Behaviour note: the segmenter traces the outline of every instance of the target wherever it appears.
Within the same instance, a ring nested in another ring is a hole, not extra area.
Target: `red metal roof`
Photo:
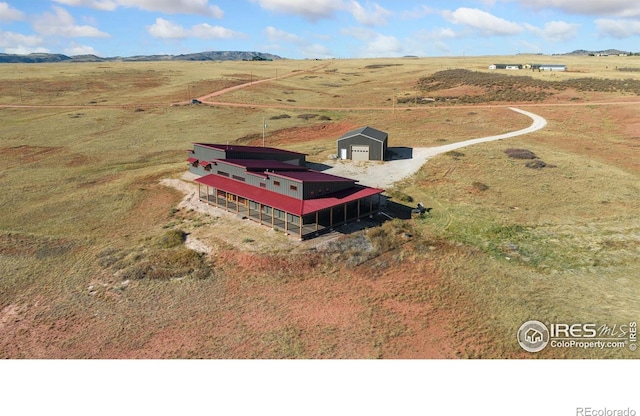
[[[263,172],[267,170],[282,171],[306,171],[308,168],[287,163],[275,160],[266,160],[244,159],[215,159],[216,162],[225,163],[244,168],[249,171],[258,171]]]
[[[302,182],[353,182],[353,183],[357,182],[356,180],[338,176],[328,174],[321,172],[310,170],[296,172],[292,171],[280,172],[267,172],[268,175],[278,176],[291,179]]]
[[[382,193],[383,189],[379,189],[356,185],[352,188],[327,195],[321,198],[317,198],[308,200],[302,200],[294,198],[217,175],[211,174],[195,179],[196,182],[216,188],[272,207],[298,216],[310,214],[326,209],[337,206],[371,196]]]
[[[189,158],[188,157],[187,162],[192,163],[196,162],[199,160],[195,158]]]
[[[271,154],[285,154],[306,155],[303,153],[295,152],[276,148],[268,147],[251,146],[235,145],[230,145],[207,143],[194,143],[194,145],[206,147],[224,151],[234,151],[249,152]]]
[[[200,161],[200,163],[198,163],[202,166],[205,166],[212,165],[212,162],[208,161]]]

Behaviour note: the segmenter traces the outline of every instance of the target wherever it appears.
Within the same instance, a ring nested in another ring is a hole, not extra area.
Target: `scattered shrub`
[[[282,115],[273,116],[270,118],[271,120],[286,119],[291,118],[291,116],[287,114],[280,114]]]
[[[203,254],[183,247],[172,249],[154,250],[150,252],[136,252],[128,255],[120,261],[106,267],[111,269],[118,274],[119,278],[125,280],[139,280],[143,279],[166,280],[184,278],[190,278],[203,279],[212,276],[212,270],[210,265]],[[123,249],[120,255],[126,251]]]
[[[532,152],[526,149],[509,148],[504,150],[504,153],[508,155],[510,157],[516,159],[537,159],[538,157]]]
[[[168,230],[160,237],[157,243],[158,247],[165,249],[171,248],[179,246],[183,244],[186,238],[186,234],[181,230]]]
[[[544,161],[540,160],[534,160],[526,163],[525,164],[526,167],[534,169],[541,169],[547,166],[547,165]]]
[[[485,184],[478,181],[476,181],[472,183],[473,188],[479,191],[483,192],[489,189],[489,186]]]
[[[301,114],[297,117],[306,120],[312,119],[318,116],[317,114]]]
[[[458,160],[465,155],[464,153],[454,150],[450,151],[445,153],[446,155],[451,157],[456,160]]]
[[[400,191],[395,190],[390,192],[391,199],[392,198],[403,202],[410,203],[414,201],[412,197],[409,195],[405,193]]]

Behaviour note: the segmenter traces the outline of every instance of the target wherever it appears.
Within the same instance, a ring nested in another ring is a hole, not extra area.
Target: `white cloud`
[[[85,45],[81,45],[74,42],[72,42],[70,46],[64,49],[64,53],[69,56],[84,55],[97,55],[96,51],[93,47]]]
[[[147,27],[148,33],[150,33],[153,37],[167,39],[183,39],[189,37],[187,30],[182,26],[171,22],[162,18],[157,18],[154,24]]]
[[[265,29],[265,33],[270,41],[275,42],[286,42],[290,43],[299,44],[306,43],[306,41],[298,35],[286,32],[275,28],[270,26]]]
[[[403,55],[404,45],[396,37],[378,34],[373,40],[368,43],[363,53],[364,57],[376,57],[399,56]]]
[[[5,53],[11,54],[22,55],[27,55],[33,53],[48,53],[52,52],[48,49],[43,47],[36,47],[34,48],[22,46],[17,46],[15,47],[11,47],[5,48]]]
[[[540,0],[504,0],[502,1],[521,3],[519,4],[539,9],[558,9],[568,13],[589,15],[628,17],[635,17],[640,16],[640,3],[636,0]]]
[[[312,44],[304,47],[299,50],[305,58],[311,58],[326,59],[335,57],[329,48],[324,45],[318,44]]]
[[[366,41],[371,41],[377,36],[376,32],[370,29],[359,27],[350,27],[346,28],[340,29],[340,33],[345,36],[353,37],[359,40]]]
[[[405,19],[420,19],[425,17],[429,15],[437,14],[439,11],[429,6],[423,5],[411,10],[400,12],[400,16]]]
[[[5,32],[0,30],[0,47],[4,49],[4,53],[24,55],[32,53],[46,53],[51,51],[42,46],[44,42],[44,38],[33,35],[28,35],[12,32]]]
[[[6,48],[23,47],[32,47],[39,46],[43,44],[43,38],[33,35],[26,35],[18,33],[10,32],[5,32],[0,30],[0,47]]]
[[[528,53],[541,53],[543,52],[543,48],[538,45],[531,42],[525,41],[524,40],[519,42],[519,50],[521,50]]]
[[[157,18],[154,24],[147,27],[148,33],[157,38],[168,39],[184,39],[188,38],[211,39],[225,39],[243,37],[245,35],[220,26],[212,26],[207,23],[195,25],[190,28],[186,28],[163,18]]]
[[[356,53],[356,57],[370,57],[393,56],[399,56],[404,55],[405,45],[394,36],[384,35],[376,32],[370,29],[359,27],[350,27],[339,30],[341,35],[354,38],[360,41],[364,44]]]
[[[69,6],[77,6],[90,8],[100,10],[107,11],[111,11],[115,10],[118,6],[118,2],[114,0],[53,0],[55,2]]]
[[[443,11],[443,17],[451,23],[463,25],[487,35],[507,36],[521,33],[523,29],[520,25],[495,16],[487,12],[478,9],[464,8],[459,8],[454,11]]]
[[[392,13],[375,3],[371,12],[367,10],[355,0],[353,0],[346,6],[347,9],[359,23],[367,26],[384,25],[387,23],[387,19]]]
[[[438,41],[449,39],[453,39],[459,37],[459,34],[450,28],[437,28],[431,31],[423,30],[419,31],[416,35],[417,38],[423,42]]]
[[[342,0],[250,0],[259,4],[264,9],[279,13],[297,15],[313,22],[331,17],[337,12],[344,9],[344,4]]]
[[[216,5],[209,5],[209,0],[54,0],[55,2],[71,6],[82,6],[107,11],[112,11],[119,7],[127,7],[136,8],[147,11],[171,14],[196,14],[219,18],[223,17],[224,13],[220,7]]]
[[[640,21],[617,19],[597,19],[595,22],[600,36],[604,36],[622,39],[640,35]]]
[[[5,22],[23,20],[25,15],[21,11],[11,7],[8,3],[4,2],[0,2],[0,22]]]
[[[76,25],[73,16],[68,12],[62,8],[57,6],[53,6],[55,13],[46,13],[36,18],[33,23],[34,30],[38,33],[43,35],[50,36],[79,37],[110,37],[110,35],[100,31],[96,27],[85,25]]]
[[[191,36],[196,38],[203,39],[228,39],[232,38],[239,37],[240,34],[232,30],[216,25],[217,26],[212,26],[206,23],[193,26],[189,32]]]
[[[377,3],[373,3],[368,9],[364,7],[356,0],[250,0],[260,5],[264,9],[274,12],[299,16],[312,22],[330,18],[339,12],[348,12],[361,24],[369,26],[379,25],[383,25],[387,23],[387,18],[392,14]]]
[[[525,27],[534,34],[545,39],[546,40],[554,42],[561,42],[576,38],[579,26],[578,24],[572,24],[561,21],[553,21],[545,24],[544,28],[540,28],[529,24],[525,24]]]

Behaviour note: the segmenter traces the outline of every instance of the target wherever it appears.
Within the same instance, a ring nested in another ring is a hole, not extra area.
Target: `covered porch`
[[[244,184],[234,184],[234,193],[228,188],[221,187],[227,179],[209,175],[209,176],[197,179],[199,200],[213,206],[235,214],[239,217],[249,219],[259,224],[264,225],[291,235],[298,236],[301,240],[314,237],[344,224],[373,216],[380,210],[382,190],[359,186],[348,192],[342,191],[323,198],[308,200],[297,200],[293,198],[269,192],[268,198],[259,198],[263,190]],[[243,187],[249,187],[243,191]]]

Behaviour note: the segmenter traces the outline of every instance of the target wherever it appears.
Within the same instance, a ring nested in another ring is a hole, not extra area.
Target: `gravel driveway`
[[[324,163],[330,168],[324,169],[325,173],[356,179],[363,185],[384,189],[392,187],[394,183],[403,179],[417,172],[431,157],[467,146],[524,135],[544,128],[547,122],[544,118],[532,113],[516,108],[510,108],[510,110],[523,114],[531,118],[533,122],[529,127],[520,130],[499,135],[473,139],[441,146],[425,148],[413,148],[411,158],[391,160],[383,162],[355,162],[348,160],[331,160]]]

